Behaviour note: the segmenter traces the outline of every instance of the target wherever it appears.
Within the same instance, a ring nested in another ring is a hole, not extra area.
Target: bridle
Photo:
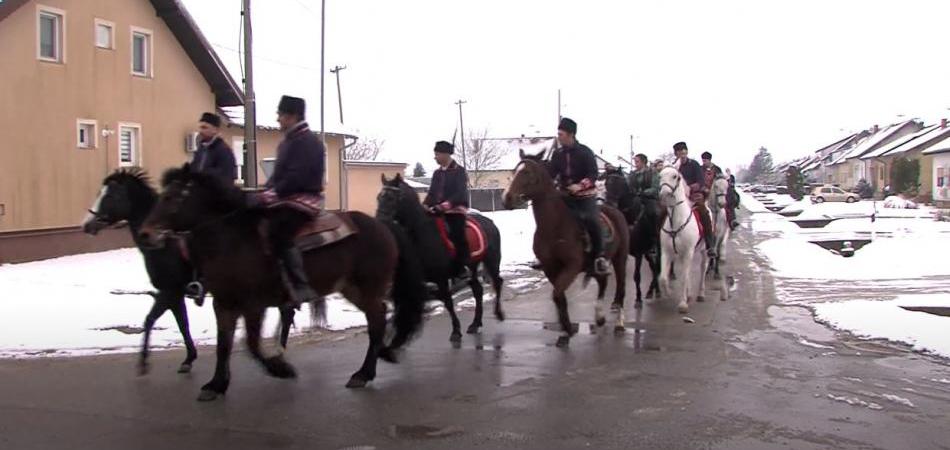
[[[691,223],[693,214],[691,210],[688,213],[686,219],[683,224],[677,227],[674,223],[674,214],[677,207],[683,204],[687,200],[683,199],[671,205],[666,206],[669,225],[669,230],[661,225],[661,231],[670,236],[672,241],[674,254],[678,254],[676,243],[676,237]],[[669,188],[669,196],[674,196],[679,188],[684,185],[682,181],[675,186],[665,182],[662,182],[660,188],[660,193],[663,193],[664,188]]]

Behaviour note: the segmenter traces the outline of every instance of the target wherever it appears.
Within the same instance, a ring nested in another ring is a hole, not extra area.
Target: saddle
[[[303,251],[311,250],[335,243],[357,233],[357,229],[351,220],[348,214],[341,212],[332,212],[321,210],[314,218],[313,220],[299,230],[296,235],[295,240],[296,245]]]
[[[615,239],[616,231],[613,224],[602,208],[599,213],[600,229],[603,243],[603,247],[605,251],[612,245]],[[582,231],[582,239],[584,243],[585,254],[591,251],[590,238],[586,232]],[[577,219],[578,223],[582,230],[584,229],[579,219]]]
[[[482,261],[485,255],[487,247],[487,240],[483,231],[477,220],[470,216],[466,216],[466,237],[469,247],[471,261],[476,263]],[[442,216],[438,216],[434,218],[441,239],[452,258],[456,257],[456,250],[454,244],[449,237],[447,224]]]

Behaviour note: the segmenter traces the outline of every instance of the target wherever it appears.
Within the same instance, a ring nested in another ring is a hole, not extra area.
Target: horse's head
[[[618,174],[606,177],[604,184],[606,195],[606,199],[607,203],[617,207],[624,198],[630,194],[630,188],[623,176]]]
[[[393,179],[388,179],[385,174],[381,175],[382,188],[377,197],[377,208],[376,217],[381,220],[392,221],[405,220],[406,214],[413,212],[420,214],[424,214],[418,195],[412,187],[407,184],[401,174],[397,174]]]
[[[243,206],[243,196],[238,200],[239,192],[233,186],[227,187],[214,176],[191,171],[189,163],[180,168],[169,169],[164,175],[162,181],[162,194],[143,225],[140,236],[155,244],[171,232],[177,233],[190,231],[203,223],[228,213]]]
[[[681,200],[685,200],[687,196],[686,186],[679,171],[675,167],[667,166],[660,171],[659,178],[660,184],[659,193],[659,197],[662,203],[668,206],[676,203]]]
[[[727,195],[729,187],[729,183],[728,179],[722,176],[717,176],[714,180],[711,189],[710,199],[714,201],[717,208],[721,209],[727,207]]]
[[[513,209],[521,206],[527,201],[547,191],[553,190],[553,182],[546,167],[546,162],[542,160],[544,152],[534,155],[525,154],[523,150],[519,150],[521,161],[516,167],[512,181],[504,193],[503,200],[504,206],[508,209]]]
[[[88,210],[82,225],[83,231],[88,234],[95,235],[103,229],[122,221],[142,220],[154,204],[156,195],[153,189],[149,185],[148,177],[144,170],[138,168],[119,169],[104,179],[100,192],[93,204]]]

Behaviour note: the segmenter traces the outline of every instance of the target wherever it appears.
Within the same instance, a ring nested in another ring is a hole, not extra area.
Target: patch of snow
[[[950,342],[947,338],[947,330],[950,325],[950,318],[920,312],[904,310],[901,306],[950,306],[950,294],[931,294],[929,295],[908,295],[885,301],[860,300],[826,303],[818,303],[810,305],[814,312],[816,320],[827,324],[837,329],[847,331],[861,338],[882,339],[909,345],[916,351],[950,357]]]
[[[894,403],[900,404],[911,408],[915,408],[915,405],[909,399],[895,395],[891,394],[882,394],[881,397],[885,399]]]
[[[891,196],[886,198],[883,202],[884,208],[897,209],[917,209],[918,207],[917,203],[910,200],[905,199],[899,196]]]
[[[834,349],[834,347],[826,345],[811,342],[803,338],[801,338],[797,341],[801,344],[808,347],[819,349]]]
[[[853,257],[843,258],[803,239],[777,238],[764,241],[757,245],[757,249],[772,262],[772,271],[777,277],[811,279],[840,280],[875,280],[916,278],[928,276],[950,275],[950,265],[945,264],[945,255],[950,254],[950,238],[936,238],[932,236],[917,236],[909,235],[898,239],[876,239],[855,253]]]
[[[867,402],[856,397],[836,396],[832,394],[827,394],[827,398],[832,400],[846,403],[853,406],[858,406],[865,407],[872,410],[883,410],[882,406],[876,403],[872,402]]]
[[[530,208],[505,211],[484,212],[483,215],[491,219],[502,234],[502,273],[508,273],[519,271],[523,271],[525,266],[535,260],[533,245],[535,226],[534,217]]]

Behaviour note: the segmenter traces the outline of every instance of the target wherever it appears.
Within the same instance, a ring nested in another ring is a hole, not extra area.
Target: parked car
[[[757,185],[752,188],[750,192],[764,194],[777,193],[777,187],[772,185]]]
[[[814,189],[810,197],[812,203],[839,202],[854,203],[860,199],[858,194],[845,191],[838,187],[829,185],[825,185]]]
[[[787,186],[783,186],[779,185],[781,186],[775,186],[776,190],[776,192],[774,193],[781,194],[789,194],[789,191]]]

